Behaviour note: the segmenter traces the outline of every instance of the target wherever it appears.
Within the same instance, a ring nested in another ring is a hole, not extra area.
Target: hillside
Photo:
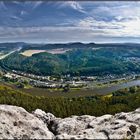
[[[107,114],[103,116],[98,117],[86,115],[80,116],[73,116],[66,118],[56,118],[53,114],[49,113],[45,113],[45,112],[37,108],[34,112],[30,113],[29,113],[24,109],[20,107],[14,106],[4,105],[0,105],[0,137],[3,139],[140,139],[140,123],[139,119],[140,112],[140,108],[139,108],[132,112],[124,113],[124,112],[116,114],[114,116]]]
[[[28,111],[31,112],[36,109],[39,108],[45,111],[46,112],[50,112],[54,114],[55,116],[60,117],[67,117],[71,115],[84,115],[88,114],[89,115],[100,116],[106,114],[113,114],[124,111],[131,111],[139,107],[140,107],[140,88],[136,88],[138,89],[136,90],[130,88],[114,92],[115,93],[108,94],[112,96],[102,95],[97,95],[81,97],[65,98],[67,97],[53,97],[35,96],[29,95],[18,90],[14,90],[13,88],[3,85],[0,85],[0,104],[4,104],[20,106],[24,108]]]
[[[92,96],[81,97],[73,98],[53,97],[33,96],[27,94],[13,89],[10,87],[1,84],[0,87],[0,134],[0,138],[5,139],[68,139],[140,139],[140,126],[139,122],[140,108],[140,87],[124,89],[124,90],[117,91],[111,94],[103,96],[96,95]]]
[[[62,74],[81,75],[97,75],[118,74],[123,74],[135,72],[133,73],[139,73],[140,71],[140,49],[139,47],[129,48],[119,47],[115,47],[115,45],[112,47],[104,47],[99,45],[99,47],[93,48],[86,48],[86,46],[83,48],[76,48],[61,54],[53,54],[45,52],[34,54],[32,56],[28,57],[23,55],[18,52],[13,53],[4,59],[0,61],[0,65],[7,68],[25,72],[32,73],[39,75],[58,75]]]

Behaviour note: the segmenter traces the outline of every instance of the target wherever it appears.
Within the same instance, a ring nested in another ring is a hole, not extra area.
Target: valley
[[[51,0],[47,1],[39,0],[28,1],[24,0],[1,0],[0,3],[0,139],[48,139],[53,140],[74,139],[78,140],[101,139],[120,139],[124,140],[131,139],[140,139],[140,25],[140,2],[110,1],[59,1]]]
[[[45,45],[37,44],[39,45],[31,44],[27,45],[26,42],[19,50],[19,45],[15,46],[16,50],[8,50],[4,57],[2,57],[0,61],[1,71],[1,83],[5,83],[17,90],[23,91],[33,95],[42,96],[71,97],[90,96],[98,94],[101,95],[108,94],[113,92],[124,88],[128,88],[132,86],[138,86],[140,85],[138,80],[140,76],[140,70],[139,55],[140,49],[138,45],[135,48],[135,44],[131,50],[130,47],[132,47],[132,44],[101,44],[93,44],[95,43],[87,44],[78,43],[66,44],[57,44]]]
[[[114,77],[110,78],[109,77],[107,81],[107,77],[103,79],[101,79],[101,77],[90,76],[85,76],[69,77],[65,76],[60,78],[61,77],[49,76],[38,76],[31,74],[25,74],[27,73],[13,71],[13,73],[7,73],[0,76],[1,83],[6,83],[6,85],[10,86],[15,89],[21,91],[28,93],[32,95],[51,97],[76,97],[97,95],[105,95],[121,89],[128,88],[134,86],[139,86],[140,84],[139,80],[137,80],[139,76],[140,75],[133,75],[122,78]]]
[[[0,60],[0,104],[16,105],[19,106],[24,107],[27,111],[31,112],[36,109],[39,108],[46,112],[50,112],[59,117],[66,117],[72,115],[82,115],[86,114],[90,115],[99,116],[106,114],[113,114],[124,111],[131,111],[139,107],[140,99],[140,76],[139,57],[140,48],[137,47],[133,49],[120,47],[120,45],[116,46],[108,47],[103,45],[89,46],[84,45],[73,48],[72,46],[68,48],[66,44],[62,46],[66,46],[66,52],[62,53],[50,53],[46,51],[47,49],[41,46],[32,50],[40,50],[40,52],[29,56],[22,55],[22,53],[32,49],[29,45],[27,50],[27,43],[25,47],[24,44],[21,49],[11,53],[13,50],[5,51],[5,54],[10,54]],[[54,45],[51,50],[59,49],[55,47],[63,48],[62,47]],[[96,46],[99,49],[92,49]]]

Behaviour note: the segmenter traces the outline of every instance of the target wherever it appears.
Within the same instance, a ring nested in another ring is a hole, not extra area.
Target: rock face
[[[29,113],[24,109],[20,107],[4,105],[0,105],[0,138],[3,139],[43,139],[47,138],[49,139],[53,139],[54,137],[53,133],[48,130],[47,126],[43,121],[36,117],[32,114]]]
[[[5,105],[0,105],[0,138],[3,139],[140,139],[140,108],[132,112],[126,113],[122,112],[115,115],[105,115],[100,117],[96,117],[87,115],[79,116],[73,116],[66,118],[56,118],[53,114],[49,113],[45,113],[45,112],[39,109],[35,110],[33,113],[29,113],[24,109],[20,107]]]

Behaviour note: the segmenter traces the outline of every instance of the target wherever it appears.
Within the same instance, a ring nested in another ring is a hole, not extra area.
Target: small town
[[[61,76],[42,76],[36,75],[29,73],[22,72],[14,70],[10,71],[12,72],[5,72],[1,74],[1,80],[8,82],[7,81],[18,83],[18,86],[22,88],[24,88],[24,85],[28,84],[34,87],[43,88],[53,88],[51,89],[59,88],[63,88],[68,86],[71,88],[90,88],[94,86],[96,82],[98,85],[104,83],[102,84],[112,83],[116,83],[116,84],[122,81],[128,81],[136,79],[140,77],[138,74],[131,74],[118,75],[114,75],[98,76],[79,76],[71,77],[70,75],[66,75],[59,77]]]

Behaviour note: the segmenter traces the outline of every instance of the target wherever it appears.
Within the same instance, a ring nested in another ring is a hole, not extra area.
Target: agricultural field
[[[21,53],[21,54],[28,57],[33,56],[31,55],[35,54],[43,52],[46,52],[46,50],[27,50]]]
[[[43,50],[26,50],[23,52],[19,54],[21,54],[28,57],[32,56],[33,54],[37,54],[43,52],[47,52],[53,54],[62,54],[72,49],[57,48],[59,49],[57,49]]]

